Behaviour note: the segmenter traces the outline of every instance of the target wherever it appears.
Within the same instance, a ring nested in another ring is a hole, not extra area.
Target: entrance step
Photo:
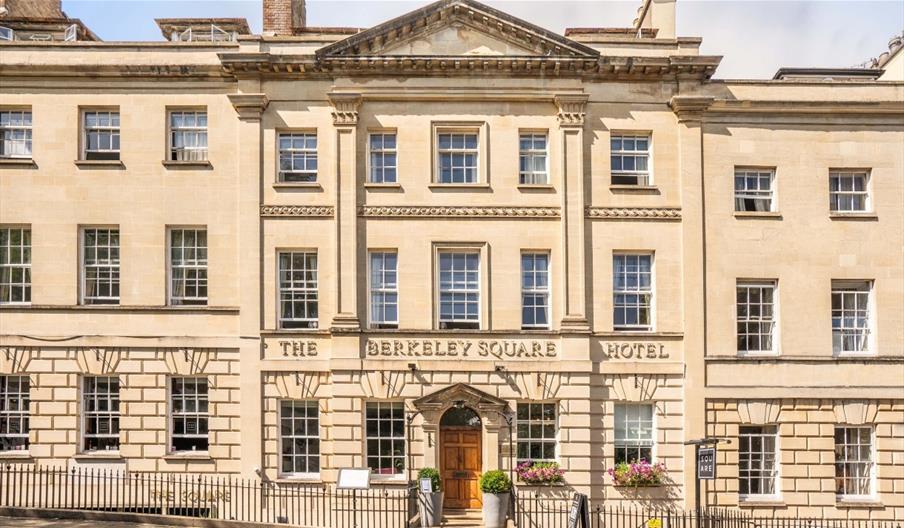
[[[471,510],[445,510],[442,527],[466,528],[484,528],[482,510],[473,509]]]

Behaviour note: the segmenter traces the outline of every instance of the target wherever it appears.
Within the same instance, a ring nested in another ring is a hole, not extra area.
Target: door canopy
[[[414,407],[425,415],[430,414],[436,416],[441,416],[447,410],[454,407],[459,408],[467,407],[477,411],[481,415],[495,421],[505,414],[508,409],[507,401],[465,384],[460,383],[445,388],[418,399],[413,402]]]

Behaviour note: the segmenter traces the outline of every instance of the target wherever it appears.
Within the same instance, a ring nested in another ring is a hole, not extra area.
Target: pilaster
[[[358,273],[357,248],[356,157],[358,110],[362,99],[360,94],[344,94],[330,93],[328,98],[333,106],[332,114],[335,133],[336,149],[335,170],[336,194],[336,232],[337,262],[336,278],[337,312],[331,324],[332,328],[344,330],[356,330],[360,328],[357,301],[357,279]]]
[[[561,331],[582,332],[589,332],[589,325],[586,310],[586,283],[584,197],[584,123],[585,111],[588,95],[584,94],[555,95],[554,101],[557,106],[561,146],[561,166],[563,187],[562,198],[563,253],[564,258],[565,312],[561,324]]]

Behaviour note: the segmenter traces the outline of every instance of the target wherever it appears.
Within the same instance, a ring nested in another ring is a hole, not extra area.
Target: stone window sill
[[[37,168],[36,164],[32,158],[0,158],[0,168]]]
[[[307,476],[301,476],[283,475],[274,480],[278,484],[323,484],[323,482],[319,475]]]
[[[86,452],[73,455],[73,459],[78,460],[124,460],[124,458],[119,451],[100,451],[96,452]]]
[[[212,169],[212,165],[210,161],[206,160],[187,161],[162,160],[162,165],[167,168],[172,169],[202,169],[207,170]]]
[[[775,211],[734,211],[734,218],[766,219],[773,219],[782,220],[782,213]]]
[[[490,189],[490,185],[486,183],[462,184],[464,183],[431,183],[427,187],[432,190],[454,190],[458,191],[477,190],[481,191]]]
[[[322,186],[317,182],[277,182],[273,184],[273,188],[277,190],[318,191],[322,191]]]
[[[397,183],[365,183],[364,186],[365,189],[374,191],[387,190],[401,190],[402,188],[401,184]]]
[[[785,507],[788,505],[779,497],[764,496],[760,497],[739,497],[739,507],[743,508],[746,507],[752,508],[761,507]]]
[[[834,212],[829,214],[829,218],[832,220],[856,220],[871,221],[878,220],[878,215],[873,212],[854,212],[846,213]]]
[[[836,508],[857,509],[881,509],[886,506],[878,499],[871,497],[858,498],[837,496],[836,499]]]
[[[516,187],[520,190],[518,191],[527,192],[555,192],[555,187],[550,184],[520,184]]]
[[[23,450],[21,451],[8,451],[0,452],[0,460],[28,460],[32,458],[28,450]]]
[[[372,475],[370,478],[370,482],[372,485],[401,486],[408,486],[408,482],[405,478],[393,477],[388,477]]]
[[[75,165],[80,168],[84,168],[119,169],[124,169],[125,167],[122,160],[75,160]]]
[[[0,304],[0,311],[31,311],[35,312],[48,311],[88,311],[133,312],[163,312],[178,313],[182,312],[199,313],[239,313],[239,307],[225,306],[177,306],[129,305],[100,304],[90,305],[47,305],[25,304]]]
[[[613,184],[609,186],[611,192],[633,193],[646,194],[659,194],[660,192],[657,186],[628,185],[618,184]]]
[[[195,452],[185,452],[171,453],[164,456],[162,460],[171,461],[211,461],[213,460],[210,454],[206,451],[199,451]]]

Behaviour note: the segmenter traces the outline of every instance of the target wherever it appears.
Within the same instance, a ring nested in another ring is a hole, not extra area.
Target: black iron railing
[[[904,523],[900,520],[820,519],[788,516],[764,517],[733,509],[713,508],[702,511],[699,515],[694,512],[675,509],[625,506],[607,506],[592,503],[589,508],[590,528],[904,528]],[[567,528],[572,499],[563,492],[554,497],[516,490],[514,494],[515,525],[519,528]]]
[[[414,510],[413,489],[406,487],[396,489],[342,490],[326,484],[276,482],[225,476],[127,472],[85,468],[70,469],[29,465],[1,465],[0,470],[0,507],[76,510],[165,515],[330,528],[378,528],[407,526]]]

